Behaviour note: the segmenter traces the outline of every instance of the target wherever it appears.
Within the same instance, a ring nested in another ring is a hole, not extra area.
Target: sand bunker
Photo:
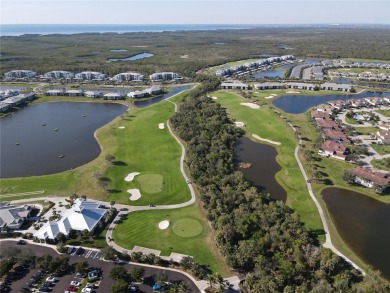
[[[279,142],[273,141],[268,139],[262,138],[259,136],[255,134],[252,134],[252,138],[253,137],[261,141],[263,141],[267,142],[271,144],[277,145],[281,145],[281,143]]]
[[[159,123],[158,125],[159,129],[164,129],[165,128],[164,123]]]
[[[259,109],[260,107],[260,106],[254,103],[240,103],[240,105],[246,106],[251,108],[254,109]]]
[[[189,58],[188,57],[188,55],[183,55],[181,56],[180,57],[180,58],[185,59]]]
[[[297,94],[301,92],[297,91],[287,91],[286,93],[293,94]]]
[[[210,98],[214,99],[212,100],[217,100],[218,98],[214,96]]]
[[[272,95],[269,96],[266,96],[265,99],[270,99],[276,97]]]
[[[131,182],[134,178],[136,176],[140,174],[139,172],[135,172],[128,174],[125,178],[124,180],[128,182]]]
[[[139,199],[140,197],[141,199],[141,194],[139,190],[140,189],[128,189],[127,192],[131,194],[130,198],[128,198],[132,201],[135,201]]]
[[[122,126],[117,127],[120,129],[126,129],[124,128],[126,127]]]
[[[169,226],[169,221],[167,220],[163,220],[165,221],[162,221],[158,224],[159,228],[159,229],[164,230],[168,228]]]
[[[245,126],[243,122],[237,121],[234,122],[237,127],[244,127]]]

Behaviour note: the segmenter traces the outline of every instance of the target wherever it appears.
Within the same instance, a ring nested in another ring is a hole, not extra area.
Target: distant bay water
[[[29,34],[43,35],[58,34],[69,34],[92,33],[109,33],[146,32],[180,31],[209,30],[239,29],[243,29],[257,27],[254,25],[244,25],[224,24],[218,25],[214,24],[174,24],[166,25],[168,24],[138,25],[108,25],[86,24],[11,24],[2,24],[0,27],[0,36],[19,36]]]

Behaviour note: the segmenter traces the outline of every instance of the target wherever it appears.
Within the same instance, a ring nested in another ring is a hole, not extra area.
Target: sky
[[[312,0],[308,1],[294,0],[246,0],[242,1],[236,0],[176,0],[170,1],[158,0],[22,0],[0,0],[0,24],[7,24],[324,24],[344,24],[351,23],[374,24],[390,24],[390,0]]]

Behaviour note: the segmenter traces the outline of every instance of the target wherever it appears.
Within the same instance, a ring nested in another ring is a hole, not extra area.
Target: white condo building
[[[86,80],[104,80],[106,77],[106,75],[99,72],[85,71],[83,72],[82,72],[75,74],[75,79]]]
[[[34,78],[37,74],[38,73],[28,70],[14,70],[7,72],[4,74],[5,78]]]
[[[67,71],[51,71],[46,73],[42,76],[45,78],[56,79],[60,79],[64,78],[66,79],[70,79],[74,77],[74,73]]]
[[[141,74],[136,72],[128,72],[124,73],[120,73],[112,77],[111,80],[120,81],[141,81],[144,79],[144,75]]]
[[[171,80],[182,79],[182,78],[179,74],[172,72],[157,72],[159,73],[154,73],[151,75],[150,76],[150,80],[155,81],[167,80]]]

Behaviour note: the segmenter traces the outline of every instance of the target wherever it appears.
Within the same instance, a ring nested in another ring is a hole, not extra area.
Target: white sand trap
[[[139,190],[140,189],[128,189],[127,192],[131,194],[130,198],[128,198],[132,201],[135,201],[141,198],[141,194]]]
[[[254,109],[259,109],[260,107],[260,106],[254,103],[240,103],[240,105],[246,106],[251,108]]]
[[[158,224],[159,228],[159,229],[164,230],[168,228],[169,226],[169,222],[168,220],[164,220],[162,221]]]
[[[190,56],[186,55],[181,55],[180,58],[185,59],[186,59]]]
[[[212,100],[217,100],[218,98],[214,96],[210,98],[214,99]]]
[[[277,94],[271,94],[271,96],[277,96]]]
[[[271,95],[270,96],[266,96],[265,99],[271,99],[275,97],[276,96]]]
[[[296,93],[297,94],[301,92],[298,91],[288,91],[285,93],[295,94]]]
[[[164,123],[159,123],[158,125],[159,129],[164,129],[165,128]]]
[[[237,121],[234,122],[237,127],[244,127],[245,126],[243,122]]]
[[[125,178],[124,180],[128,182],[131,182],[134,178],[136,176],[140,174],[139,172],[135,172],[128,174]]]
[[[122,126],[117,127],[120,129],[126,129],[124,128],[126,127]]]
[[[263,141],[267,142],[271,144],[277,145],[281,145],[281,143],[279,142],[274,141],[263,138],[262,138],[259,136],[255,134],[252,134],[252,138],[253,137],[261,141]]]

